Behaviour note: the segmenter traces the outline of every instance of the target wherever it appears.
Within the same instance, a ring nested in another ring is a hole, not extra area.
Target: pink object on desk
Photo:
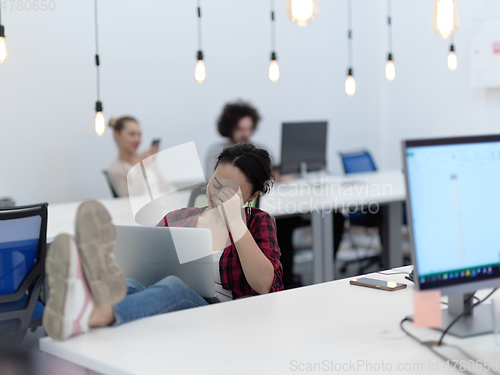
[[[414,326],[420,328],[437,328],[441,327],[442,323],[441,300],[441,291],[416,291],[414,294]]]

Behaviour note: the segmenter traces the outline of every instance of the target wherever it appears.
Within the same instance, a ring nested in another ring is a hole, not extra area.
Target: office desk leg
[[[313,280],[315,284],[326,281],[330,281],[334,279],[333,246],[333,213],[314,212],[311,214],[312,218],[313,255]]]
[[[383,226],[385,226],[384,231],[385,238],[384,242],[387,243],[387,249],[385,253],[384,265],[389,269],[402,266],[403,265],[402,242],[402,236],[401,232],[402,224],[402,202],[393,202],[384,207],[385,212]]]
[[[323,226],[323,252],[324,264],[323,273],[324,281],[334,281],[334,266],[333,245],[333,241],[334,229],[333,222],[334,218],[333,211],[329,213],[324,213]]]

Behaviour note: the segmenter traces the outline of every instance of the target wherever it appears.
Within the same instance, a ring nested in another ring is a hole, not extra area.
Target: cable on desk
[[[400,323],[400,327],[403,332],[411,338],[420,344],[426,347],[436,355],[445,361],[450,361],[452,360],[448,358],[435,350],[433,346],[434,342],[428,343],[429,342],[424,342],[419,339],[406,330],[403,325],[405,321],[410,321],[410,319],[406,318],[404,318]],[[465,370],[462,372],[469,375],[474,375],[466,370]]]
[[[434,349],[436,342],[434,341],[428,342],[424,342],[420,340],[415,336],[410,333],[405,329],[403,325],[405,321],[412,321],[405,317],[400,323],[400,327],[403,332],[408,336],[422,345],[425,346],[444,361],[453,361],[438,352]],[[466,356],[471,359],[475,362],[485,362],[474,357],[461,348],[455,345],[444,344],[440,347],[448,347],[457,349],[463,353]],[[500,373],[490,368],[487,372],[492,372],[493,374],[500,375]],[[466,370],[460,372],[472,375],[471,373]]]
[[[486,300],[494,293],[496,292],[497,288],[494,288],[484,299],[480,300],[463,311],[453,320],[443,332],[437,344],[438,346],[442,345],[442,340],[443,342],[444,337],[451,327],[461,318],[465,315],[473,310],[473,308],[484,302]]]
[[[385,273],[379,271],[379,272],[376,273],[383,275],[396,275],[400,274],[409,275],[411,274],[408,272],[399,272],[389,273]]]

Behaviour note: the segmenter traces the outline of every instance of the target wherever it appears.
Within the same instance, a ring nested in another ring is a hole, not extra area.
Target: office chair
[[[361,151],[347,152],[338,152],[341,158],[345,174],[358,173],[376,171],[377,168],[371,155],[367,150],[359,150]],[[350,227],[353,226],[368,228],[380,227],[381,221],[381,217],[380,213],[375,214],[369,213],[364,213],[360,211],[357,211],[353,213],[349,213],[349,221]],[[353,263],[360,263],[358,273],[364,273],[364,270],[374,264],[381,263],[380,255],[373,255],[375,256],[360,257],[351,261],[345,261],[343,266],[341,268],[341,272],[345,274],[348,264]],[[359,249],[354,240],[352,233],[349,227],[346,231],[350,237],[352,246],[355,250]],[[369,264],[363,265],[361,264],[367,260]]]
[[[102,171],[105,177],[109,187],[112,193],[114,199],[119,197],[115,190],[114,189],[112,185],[107,171],[105,170]]]
[[[0,209],[0,342],[6,342],[20,344],[23,340],[28,329],[34,330],[42,324],[44,306],[38,299],[44,281],[45,273],[47,219],[47,203],[37,204],[38,205],[23,206]]]

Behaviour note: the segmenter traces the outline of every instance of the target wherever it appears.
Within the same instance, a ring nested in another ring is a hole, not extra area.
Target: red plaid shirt
[[[272,264],[274,269],[274,277],[270,292],[276,292],[284,289],[282,281],[283,269],[280,260],[281,253],[278,245],[274,223],[272,219],[268,213],[256,208],[246,208],[247,226],[257,245]],[[233,298],[249,295],[259,295],[248,283],[245,277],[238,255],[236,247],[231,237],[231,245],[225,248],[219,262],[219,270],[222,286],[226,289],[231,290],[233,294]],[[185,208],[171,212],[164,217],[157,226],[164,226],[168,227],[170,222],[177,227],[196,227],[198,219],[204,208]]]

